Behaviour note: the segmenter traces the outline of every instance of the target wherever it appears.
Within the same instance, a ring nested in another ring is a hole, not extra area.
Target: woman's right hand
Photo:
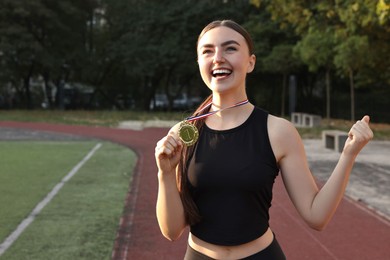
[[[183,147],[182,143],[178,136],[177,132],[174,126],[169,132],[167,136],[158,141],[155,149],[155,157],[159,173],[163,174],[176,173],[176,168],[180,160]]]

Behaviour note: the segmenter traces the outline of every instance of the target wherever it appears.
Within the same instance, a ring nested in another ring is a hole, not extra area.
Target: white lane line
[[[0,256],[10,247],[23,232],[34,220],[35,218],[42,210],[56,195],[65,184],[68,181],[75,175],[78,171],[94,154],[102,145],[101,143],[98,143],[63,179],[50,191],[42,201],[38,203],[38,204],[29,215],[29,216],[22,221],[18,226],[0,245]]]

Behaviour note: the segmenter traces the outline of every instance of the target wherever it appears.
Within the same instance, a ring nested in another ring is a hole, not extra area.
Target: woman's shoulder
[[[278,135],[282,135],[292,131],[296,130],[294,125],[289,121],[285,118],[276,116],[272,114],[260,107],[255,106],[255,114],[257,115],[256,120],[261,120],[257,122],[261,122],[262,120],[266,120],[267,124],[268,131],[269,133],[273,133]],[[259,116],[263,119],[258,119],[260,118],[257,116]]]
[[[268,121],[267,125],[270,138],[276,140],[280,140],[284,142],[288,141],[292,139],[300,138],[299,134],[296,128],[291,122],[284,118],[276,116],[270,114],[268,117]]]
[[[277,116],[270,114],[268,114],[268,124],[271,124],[272,126],[281,127],[281,126],[288,127],[294,127],[292,123],[286,119],[282,117]]]
[[[268,128],[270,132],[278,134],[278,135],[295,134],[297,131],[295,127],[291,122],[284,118],[269,114],[268,117]]]
[[[292,147],[296,147],[301,141],[300,135],[295,127],[291,122],[284,118],[272,115],[269,115],[267,124],[269,137],[272,146],[275,154],[277,158],[281,158],[286,152],[286,150]]]

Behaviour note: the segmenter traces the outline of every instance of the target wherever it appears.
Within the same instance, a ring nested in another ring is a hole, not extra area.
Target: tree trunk
[[[174,93],[172,95],[172,91],[170,91],[171,81],[173,69],[173,66],[171,66],[171,68],[170,66],[164,74],[165,82],[165,83],[163,86],[166,94],[168,98],[168,111],[172,111],[173,109],[173,101],[175,97],[178,94]]]
[[[31,109],[33,108],[31,98],[30,81],[31,76],[32,76],[34,65],[33,61],[31,64],[27,75],[23,80],[24,87],[25,91],[26,103],[26,107],[27,109]]]
[[[49,81],[50,81],[50,73],[47,71],[46,70],[43,74],[45,87],[45,97],[47,104],[48,108],[52,109],[53,107],[53,103],[52,92]]]
[[[145,95],[143,97],[143,106],[144,110],[148,111],[152,108],[150,106],[151,102],[155,102],[154,98],[156,93],[156,86],[158,85],[158,81],[154,79],[157,77],[145,76],[144,79],[144,91]]]
[[[355,101],[354,84],[354,79],[353,70],[351,69],[349,69],[350,88],[351,108],[351,120],[352,122],[355,121]]]
[[[57,87],[56,96],[57,108],[60,110],[64,110],[65,108],[65,97],[64,88],[65,82],[63,78],[62,77],[58,79],[56,87]]]
[[[331,86],[330,79],[330,69],[327,69],[326,74],[326,117],[328,121],[330,118],[331,109],[330,108],[330,90]]]
[[[281,103],[281,116],[284,117],[285,115],[285,102],[286,90],[287,78],[287,74],[284,73],[283,76],[282,90]]]

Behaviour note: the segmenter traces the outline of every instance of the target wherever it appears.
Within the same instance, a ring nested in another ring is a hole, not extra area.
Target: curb
[[[139,131],[141,131],[146,128],[170,128],[174,126],[174,125],[178,123],[178,121],[172,121],[174,120],[169,121],[161,120],[152,120],[142,121],[133,120],[129,121],[126,121],[120,122],[117,128],[122,129],[129,129]]]

